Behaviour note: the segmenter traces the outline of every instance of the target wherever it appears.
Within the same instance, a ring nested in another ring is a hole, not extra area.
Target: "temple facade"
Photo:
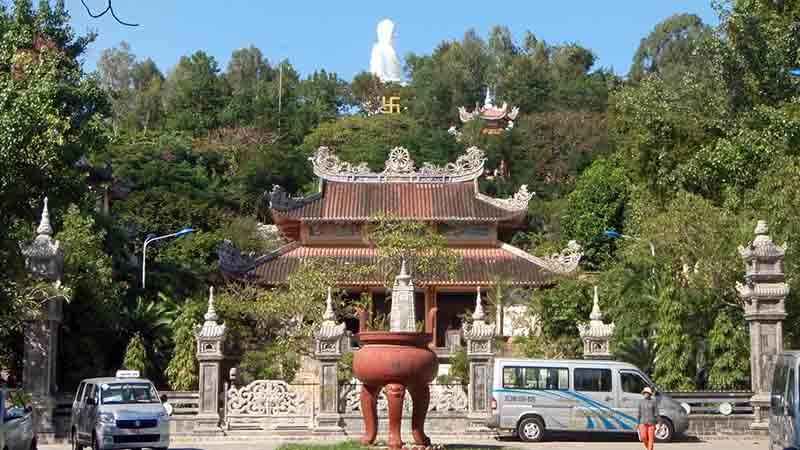
[[[424,317],[431,308],[438,307],[435,343],[440,353],[447,354],[460,336],[462,315],[474,308],[477,290],[491,287],[498,279],[517,287],[537,288],[552,285],[554,273],[568,271],[577,267],[580,249],[572,247],[550,258],[538,258],[501,240],[523,224],[529,201],[533,196],[524,185],[510,198],[499,199],[482,194],[478,189],[478,179],[484,172],[485,154],[477,148],[471,148],[454,162],[443,166],[424,164],[418,168],[405,148],[393,148],[382,172],[372,172],[366,165],[343,162],[328,148],[322,146],[310,160],[319,182],[318,192],[308,197],[293,198],[277,185],[269,195],[270,211],[275,224],[290,242],[270,254],[254,257],[244,256],[227,241],[220,251],[220,266],[227,276],[249,278],[264,286],[280,285],[306,258],[325,258],[341,265],[381,264],[377,250],[368,243],[365,226],[383,214],[404,220],[425,222],[447,238],[448,245],[461,257],[461,266],[454,278],[414,276],[415,317]],[[371,279],[360,274],[358,279],[340,280],[338,288],[346,290],[353,299],[367,293],[372,300],[373,313],[387,313],[387,287],[379,275]],[[512,317],[515,312],[511,306],[508,311],[500,311],[496,320],[499,334],[507,336],[513,334]],[[356,323],[348,323],[348,330],[355,331]]]

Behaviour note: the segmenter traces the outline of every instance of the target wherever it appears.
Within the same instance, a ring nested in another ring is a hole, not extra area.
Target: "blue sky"
[[[121,19],[141,25],[134,28],[120,26],[109,15],[96,19],[90,18],[78,0],[66,0],[77,32],[97,31],[100,35],[85,58],[86,68],[93,71],[102,49],[127,41],[138,58],[151,57],[165,73],[180,57],[201,49],[214,56],[224,71],[233,49],[255,45],[272,61],[286,57],[304,76],[321,67],[346,79],[368,68],[371,47],[375,40],[375,28],[379,20],[390,17],[397,25],[396,48],[400,56],[408,53],[429,54],[441,40],[459,39],[467,29],[473,28],[485,38],[494,24],[507,25],[520,42],[526,29],[550,43],[577,42],[597,53],[599,66],[612,67],[620,75],[627,72],[639,41],[651,31],[657,23],[673,14],[685,12],[698,14],[706,23],[717,24],[717,17],[708,0],[616,0],[612,1],[558,0],[493,1],[409,0],[395,2],[358,0],[321,1],[217,0],[113,0],[114,8]],[[85,0],[96,12],[104,8],[106,0]]]

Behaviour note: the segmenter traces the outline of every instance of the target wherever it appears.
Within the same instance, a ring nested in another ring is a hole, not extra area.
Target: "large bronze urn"
[[[416,446],[430,446],[431,442],[423,430],[430,399],[429,384],[438,372],[438,360],[436,354],[428,348],[435,330],[436,308],[431,309],[428,313],[424,332],[417,332],[414,319],[413,285],[403,263],[400,274],[396,277],[392,295],[392,302],[390,318],[391,326],[390,331],[366,331],[369,314],[365,311],[359,311],[360,331],[356,337],[362,347],[353,354],[353,374],[363,383],[360,394],[361,406],[365,424],[365,433],[360,441],[368,446],[376,441],[378,424],[377,403],[379,392],[385,387],[388,402],[389,424],[389,434],[388,445],[390,449],[400,449],[404,446],[401,437],[401,425],[404,397],[407,389],[413,399],[412,420],[412,435]]]

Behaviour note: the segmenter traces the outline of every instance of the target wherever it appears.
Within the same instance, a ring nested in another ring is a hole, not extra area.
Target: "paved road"
[[[503,448],[509,448],[523,450],[532,449],[564,450],[575,449],[600,450],[638,450],[643,448],[640,443],[623,438],[610,440],[578,441],[567,438],[557,438],[549,442],[534,444],[528,444],[509,440],[497,441],[480,441],[446,442],[447,446],[454,449],[467,447],[488,450],[499,450]],[[767,440],[745,439],[728,439],[726,440],[677,442],[668,444],[656,445],[658,450],[767,450]],[[274,441],[264,442],[251,441],[183,442],[178,441],[171,446],[169,450],[274,450],[282,444]],[[69,450],[69,445],[39,445],[40,450]]]

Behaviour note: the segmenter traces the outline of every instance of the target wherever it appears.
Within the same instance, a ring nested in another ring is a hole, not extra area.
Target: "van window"
[[[612,392],[612,378],[610,369],[576,368],[574,371],[574,383],[576,391],[591,392]]]
[[[82,399],[83,394],[86,383],[82,382],[81,382],[79,386],[76,394],[75,401],[79,403]]]
[[[507,366],[503,368],[503,388],[541,390],[569,390],[569,383],[568,368],[524,367],[511,367]]]
[[[649,386],[647,382],[638,374],[634,372],[620,372],[620,376],[623,393],[627,393],[640,394],[645,387]]]
[[[784,412],[784,396],[786,389],[786,383],[788,367],[784,358],[779,358],[773,374],[772,398],[771,399],[772,414],[778,416],[782,416]]]
[[[95,390],[96,390],[94,384],[87,384],[85,389],[86,393],[85,398],[87,399],[91,398],[96,399]]]
[[[790,413],[794,411],[796,406],[795,397],[796,372],[794,367],[790,367],[787,374],[787,383],[785,403],[786,407]]]

